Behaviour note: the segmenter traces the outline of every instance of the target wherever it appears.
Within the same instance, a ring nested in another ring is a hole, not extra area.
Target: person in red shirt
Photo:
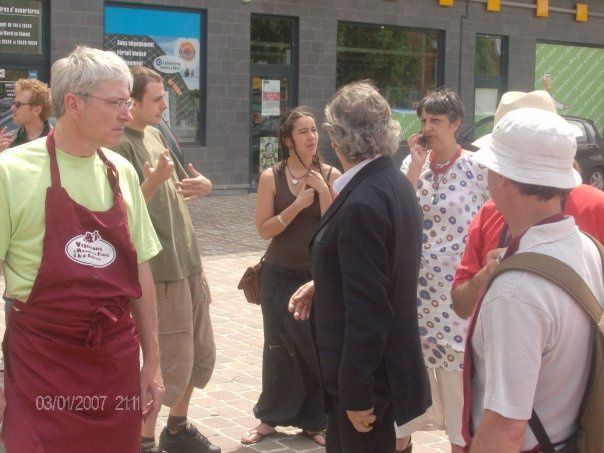
[[[493,200],[488,200],[469,225],[465,250],[456,272],[451,292],[454,311],[462,318],[468,318],[472,313],[479,294],[487,282],[491,273],[497,264],[497,258],[504,251],[507,244],[507,226],[502,215],[497,209]],[[573,216],[578,227],[582,230],[604,243],[604,192],[584,184],[572,190],[563,202],[563,211],[565,215]],[[531,93],[509,92],[503,95],[494,118],[494,125],[508,112],[523,107],[531,107],[556,112],[552,98],[544,91],[536,91]],[[480,145],[480,139],[475,144]]]

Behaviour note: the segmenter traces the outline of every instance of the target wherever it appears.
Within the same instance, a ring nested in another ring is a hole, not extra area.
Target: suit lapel
[[[341,193],[339,193],[319,222],[309,243],[312,244],[319,231],[330,221],[347,199],[349,194],[353,191],[356,186],[368,176],[373,173],[392,163],[391,157],[383,156],[376,159],[372,162],[368,164],[357,173],[346,185]]]

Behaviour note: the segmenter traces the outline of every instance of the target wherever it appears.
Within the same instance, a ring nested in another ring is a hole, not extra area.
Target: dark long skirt
[[[309,321],[296,321],[288,310],[288,300],[298,287],[311,280],[310,272],[293,271],[265,263],[262,270],[261,291],[260,295],[264,326],[264,339],[262,381],[262,392],[254,409],[255,417],[270,426],[295,426],[307,431],[319,431],[325,429],[327,419],[323,405],[318,366]]]

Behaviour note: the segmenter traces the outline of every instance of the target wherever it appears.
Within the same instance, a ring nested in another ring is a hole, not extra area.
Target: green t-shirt
[[[147,203],[150,216],[162,246],[162,251],[150,261],[155,282],[180,280],[201,272],[201,261],[193,227],[187,205],[182,196],[178,194],[175,184],[178,180],[188,176],[176,158],[172,155],[175,166],[175,172],[172,177],[163,183]],[[139,177],[140,183],[144,181],[143,164],[148,161],[152,167],[156,167],[160,152],[168,148],[164,138],[160,131],[153,127],[147,127],[144,132],[139,132],[127,127],[118,147],[114,149],[132,163]]]
[[[51,185],[50,170],[50,161],[44,137],[0,153],[0,261],[4,262],[7,296],[26,301],[34,283],[41,262],[45,229],[45,211],[46,189]],[[57,150],[57,158],[61,179],[61,184],[73,200],[92,211],[105,211],[113,205],[113,194],[109,184],[105,165],[97,154],[83,158],[75,157]],[[138,263],[148,261],[160,251],[161,247],[150,220],[136,173],[130,164],[120,156],[109,150],[103,150],[108,159],[114,163],[118,171],[121,191],[126,206],[131,239],[136,250]]]

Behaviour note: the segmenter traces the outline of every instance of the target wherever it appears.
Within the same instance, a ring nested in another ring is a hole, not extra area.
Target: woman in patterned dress
[[[473,161],[471,153],[461,148],[456,141],[456,133],[463,120],[464,109],[458,95],[454,92],[444,89],[429,94],[421,100],[417,108],[417,114],[421,121],[421,131],[409,138],[410,155],[404,160],[401,169],[417,189],[417,195],[424,217],[423,251],[418,286],[417,302],[420,333],[425,361],[431,380],[433,405],[425,414],[403,426],[397,428],[397,451],[411,451],[410,436],[415,431],[447,429],[452,453],[461,452],[465,444],[461,435],[461,416],[463,403],[462,374],[464,344],[467,322],[458,317],[453,311],[450,291],[456,268],[464,250],[468,225],[488,197],[486,170]]]

